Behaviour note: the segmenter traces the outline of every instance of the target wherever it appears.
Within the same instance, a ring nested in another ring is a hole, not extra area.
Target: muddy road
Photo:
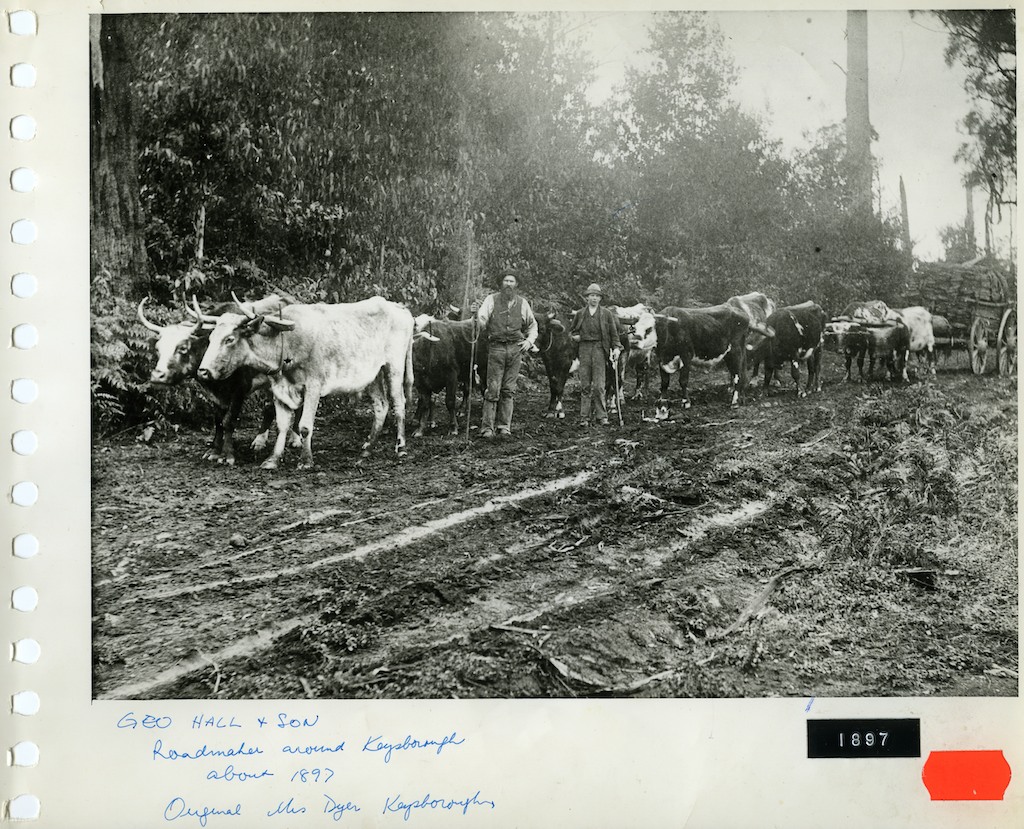
[[[662,423],[646,422],[653,405],[629,404],[624,425],[580,430],[573,419],[545,420],[546,382],[527,380],[517,399],[514,440],[494,443],[444,437],[443,428],[411,442],[408,458],[394,459],[388,439],[359,470],[354,465],[370,419],[366,406],[325,401],[314,437],[314,470],[297,471],[295,449],[270,473],[244,448],[234,469],[201,462],[207,433],[186,431],[145,444],[129,436],[95,440],[93,451],[94,694],[98,698],[272,698],[642,696],[677,697],[1008,695],[1017,694],[1017,379],[970,375],[962,355],[909,385],[843,384],[835,355],[825,355],[823,394],[797,401],[789,379],[765,398],[752,389],[740,410],[727,408],[723,373],[694,373],[692,409]],[[251,403],[238,440],[243,448],[255,433],[256,405]],[[579,405],[574,379],[565,396],[568,411]]]

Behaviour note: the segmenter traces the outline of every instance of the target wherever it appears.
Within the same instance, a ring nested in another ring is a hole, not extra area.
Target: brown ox
[[[211,445],[202,458],[229,465],[235,464],[234,443],[234,429],[245,401],[253,390],[270,387],[266,376],[250,370],[238,372],[227,378],[211,381],[201,379],[197,375],[199,364],[208,346],[210,332],[213,327],[212,317],[202,315],[194,298],[194,321],[162,326],[155,324],[146,317],[144,309],[147,299],[143,298],[138,307],[138,317],[143,326],[155,335],[154,346],[158,359],[148,381],[156,386],[174,386],[192,378],[215,406],[215,431]],[[274,418],[274,405],[269,403],[264,407],[261,430],[251,444],[255,451],[263,450],[268,440],[269,428]],[[275,294],[250,304],[251,311],[261,313],[280,310],[287,302]],[[222,303],[215,308],[218,314],[235,307],[229,303]],[[292,433],[290,439],[296,446],[300,443],[298,434]]]

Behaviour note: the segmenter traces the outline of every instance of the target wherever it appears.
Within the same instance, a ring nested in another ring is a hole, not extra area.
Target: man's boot
[[[494,437],[494,424],[497,405],[497,401],[490,401],[485,399],[483,405],[483,410],[481,424],[480,437],[489,439]]]
[[[496,423],[496,429],[499,436],[506,436],[510,435],[510,430],[514,404],[514,399],[510,397],[503,397],[498,400]]]

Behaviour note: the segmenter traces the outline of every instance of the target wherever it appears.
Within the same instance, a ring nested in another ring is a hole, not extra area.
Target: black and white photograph
[[[556,11],[92,14],[89,18],[91,685],[93,700],[413,700],[631,698],[683,699],[1019,696],[1016,108],[1016,11],[976,8],[944,11]]]

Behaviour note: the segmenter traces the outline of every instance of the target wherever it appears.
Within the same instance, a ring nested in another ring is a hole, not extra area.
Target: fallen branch
[[[804,443],[797,445],[803,449],[808,448],[821,442],[831,435],[834,430],[830,428],[822,431],[817,435]]]
[[[784,570],[772,577],[761,592],[743,611],[737,619],[728,627],[721,631],[715,633],[711,633],[706,637],[710,642],[722,639],[730,635],[740,628],[763,609],[772,594],[786,577],[794,573],[807,570],[817,569],[817,565],[798,565]]]
[[[670,669],[654,675],[646,677],[628,685],[608,689],[613,693],[631,693],[647,685],[670,677],[674,675],[674,671]]]
[[[763,646],[761,643],[760,634],[763,623],[763,619],[759,616],[755,621],[753,635],[748,652],[740,669],[746,673],[752,672],[755,664],[760,658],[763,652]]]
[[[215,677],[215,681],[211,696],[216,697],[221,679],[221,670],[215,661],[207,655],[205,653],[199,652],[199,656],[211,666],[214,670],[216,675]]]
[[[555,547],[553,542],[548,545],[548,549],[556,553],[565,553],[577,548],[587,541],[592,536],[588,535],[582,537],[574,543],[564,545],[560,547]]]
[[[688,514],[693,511],[699,509],[699,505],[696,506],[683,508],[671,511],[659,510],[657,512],[641,517],[639,521],[651,521],[658,520],[662,518],[677,517]]]
[[[491,630],[525,634],[533,636],[541,635],[543,632],[536,629],[522,628],[511,625],[498,623],[493,623],[488,626]]]

